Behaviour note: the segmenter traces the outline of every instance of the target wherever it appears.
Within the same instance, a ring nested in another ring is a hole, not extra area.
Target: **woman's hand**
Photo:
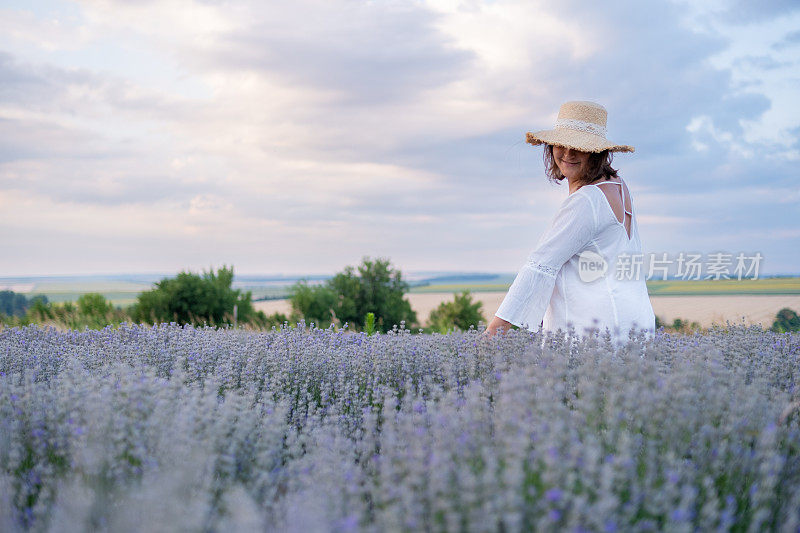
[[[492,337],[499,331],[503,333],[508,332],[512,327],[511,323],[500,318],[495,316],[482,335],[484,338],[488,338]]]

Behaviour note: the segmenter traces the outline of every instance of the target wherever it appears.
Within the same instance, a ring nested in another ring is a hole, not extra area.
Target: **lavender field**
[[[258,531],[266,529],[297,531],[799,531],[800,514],[800,336],[730,325],[692,336],[657,333],[654,340],[635,337],[620,350],[601,337],[574,340],[519,331],[485,340],[476,331],[416,336],[403,328],[382,336],[301,326],[263,333],[170,325],[64,332],[32,326],[0,330],[0,531]]]

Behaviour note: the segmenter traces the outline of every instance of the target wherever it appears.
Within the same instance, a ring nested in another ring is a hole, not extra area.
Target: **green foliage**
[[[81,314],[88,316],[94,316],[103,317],[113,310],[113,306],[101,294],[95,293],[87,293],[80,296],[77,302],[78,309]]]
[[[12,306],[24,302],[27,312],[16,316],[0,312],[0,322],[14,327],[33,323],[46,324],[75,329],[91,328],[97,329],[126,322],[176,322],[182,324],[202,324],[221,325],[233,322],[235,305],[239,324],[251,328],[270,329],[274,326],[279,327],[289,320],[284,314],[276,313],[268,317],[253,307],[251,294],[232,289],[233,269],[224,267],[215,272],[211,271],[200,275],[182,271],[176,278],[165,278],[152,290],[140,294],[137,302],[127,310],[116,308],[99,293],[82,294],[77,301],[58,304],[50,304],[45,296],[40,295],[28,300],[10,291],[0,292],[0,303],[10,302]]]
[[[800,317],[794,310],[787,308],[783,308],[778,312],[772,325],[771,330],[778,333],[800,331]]]
[[[0,323],[4,323],[10,325],[21,325],[27,323],[26,316],[30,309],[38,302],[45,305],[49,302],[45,295],[36,295],[29,299],[23,294],[16,293],[9,290],[4,290],[0,292]]]
[[[365,325],[365,317],[368,312],[374,312],[376,321],[376,329],[385,333],[404,320],[407,328],[417,324],[417,318],[408,301],[403,298],[409,287],[407,283],[403,281],[401,272],[391,269],[389,260],[378,259],[374,262],[365,257],[356,274],[353,267],[349,266],[342,272],[333,277],[328,283],[338,296],[337,304],[334,309],[335,315],[342,323],[346,322],[353,325],[358,329],[363,329]]]
[[[369,335],[372,335],[375,331],[375,317],[374,313],[370,312],[366,316],[365,323],[365,327],[364,331]]]
[[[680,333],[692,333],[702,329],[699,323],[695,321],[691,321],[687,319],[677,318],[674,319],[671,324],[662,320],[657,315],[655,318],[655,325],[656,329],[663,327],[665,331]]]
[[[18,317],[24,315],[28,307],[29,303],[25,295],[16,293],[9,290],[0,291],[0,315],[13,316]]]
[[[389,260],[378,259],[374,262],[365,257],[356,274],[351,266],[346,267],[345,271],[338,274],[329,281],[329,286],[340,296],[334,312],[340,321],[350,323],[363,330],[366,313],[373,312],[376,318],[376,326],[378,330],[385,333],[404,320],[408,329],[417,324],[417,316],[404,296],[410,286],[403,281],[401,272],[391,269]]]
[[[322,286],[310,288],[303,282],[299,282],[292,287],[291,305],[295,314],[320,323],[320,327],[326,327],[332,323],[341,325],[347,322],[352,329],[361,330],[365,329],[367,313],[373,313],[375,322],[373,326],[376,331],[387,332],[404,320],[407,330],[418,323],[416,314],[404,296],[410,286],[403,281],[401,272],[391,269],[389,259],[379,259],[372,261],[366,256],[357,270],[351,266],[347,266],[344,271],[337,274]]]
[[[699,324],[700,323],[679,318],[673,319],[672,329],[677,332],[690,332],[701,329]]]
[[[274,327],[280,329],[286,322],[290,322],[290,318],[282,313],[276,312],[270,315],[266,315],[263,311],[256,311],[249,322],[240,325],[246,329],[251,330],[270,330]]]
[[[40,299],[33,302],[26,316],[33,322],[41,322],[55,318],[52,308],[53,306],[44,300]]]
[[[77,318],[76,322],[80,325],[84,325],[89,327],[98,329],[110,324],[118,324],[126,318],[123,313],[121,316],[114,316],[114,306],[104,298],[101,294],[95,293],[88,293],[80,296],[77,302]]]
[[[309,286],[306,280],[301,280],[290,287],[290,301],[293,312],[293,320],[299,320],[300,317],[304,317],[307,324],[314,323],[320,328],[327,328],[333,323],[333,308],[335,307],[337,298],[335,293],[328,287],[324,285]]]
[[[435,309],[430,314],[428,324],[431,329],[440,333],[446,333],[455,328],[466,331],[472,326],[478,327],[479,322],[485,322],[482,312],[482,302],[472,302],[472,298],[470,292],[466,290],[459,295],[455,295],[453,301],[447,302],[443,302]]]
[[[49,301],[46,295],[41,294],[37,294],[28,300],[29,307],[34,305],[38,302],[45,305],[49,303]]]
[[[234,306],[238,306],[238,321],[243,324],[266,320],[264,313],[253,309],[252,296],[249,291],[243,294],[238,290],[232,289],[233,269],[224,266],[215,273],[209,270],[201,275],[183,271],[174,278],[166,278],[156,284],[155,288],[140,294],[137,302],[131,309],[131,316],[135,322],[173,322],[198,325],[204,324],[219,325],[232,323]]]
[[[16,325],[39,324],[49,324],[76,329],[82,329],[87,327],[93,329],[100,329],[109,325],[117,325],[131,320],[123,309],[115,308],[102,295],[95,293],[89,293],[81,296],[76,304],[71,302],[57,303],[48,303],[46,298],[31,298],[31,304],[26,315],[20,319]]]

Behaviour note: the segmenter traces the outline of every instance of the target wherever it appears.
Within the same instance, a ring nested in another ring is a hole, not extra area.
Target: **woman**
[[[545,144],[544,158],[547,175],[554,181],[568,180],[569,193],[553,220],[519,272],[484,335],[491,336],[514,325],[536,331],[541,324],[544,330],[566,332],[571,325],[577,334],[609,331],[617,342],[625,342],[632,327],[654,333],[655,319],[641,268],[641,244],[631,196],[625,183],[611,166],[612,151],[634,152],[633,146],[611,144],[605,137],[607,113],[603,106],[590,102],[567,102],[561,106],[554,129],[527,134],[527,141],[533,145]]]

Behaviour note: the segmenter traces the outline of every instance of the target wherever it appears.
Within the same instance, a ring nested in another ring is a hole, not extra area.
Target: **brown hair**
[[[608,150],[597,153],[590,153],[585,174],[581,178],[579,182],[581,186],[603,180],[607,180],[618,177],[617,170],[612,168],[611,164],[613,160],[613,153]],[[553,145],[545,144],[543,155],[546,176],[553,182],[559,182],[566,178],[558,168],[553,155]]]

